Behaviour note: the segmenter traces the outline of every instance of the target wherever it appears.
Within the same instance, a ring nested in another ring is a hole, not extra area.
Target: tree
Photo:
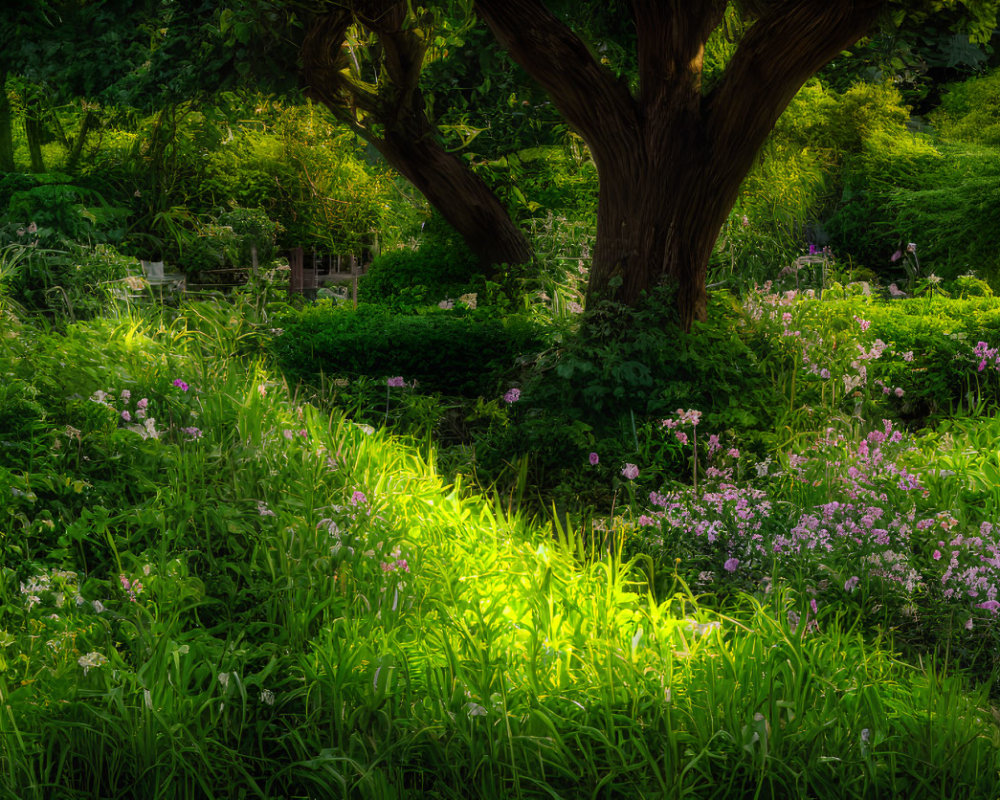
[[[457,155],[446,150],[434,121],[430,118],[420,84],[421,75],[434,34],[435,19],[428,11],[416,19],[408,3],[401,0],[357,0],[351,9],[328,3],[330,9],[308,21],[300,50],[307,94],[327,107],[375,147],[388,162],[412,183],[455,229],[484,264],[517,264],[529,260],[531,253],[526,240],[494,193]]]
[[[868,32],[886,13],[925,15],[933,4],[907,3],[907,13],[885,0],[752,0],[741,7],[752,20],[722,75],[712,87],[702,86],[703,60],[707,39],[725,18],[727,0],[631,0],[629,11],[619,7],[616,13],[632,16],[638,78],[633,86],[611,73],[578,35],[540,0],[475,0],[475,8],[513,58],[544,87],[560,111],[588,142],[600,176],[596,242],[587,297],[606,297],[631,305],[663,279],[675,283],[681,322],[686,329],[707,315],[706,277],[709,257],[744,179],[780,114],[809,77]],[[982,37],[996,27],[998,0],[969,1],[965,19],[974,35]]]

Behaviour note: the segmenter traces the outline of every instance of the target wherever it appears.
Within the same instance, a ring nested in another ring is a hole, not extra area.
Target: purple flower
[[[130,422],[131,420],[131,416],[128,410],[123,410],[121,413],[121,418],[126,422]]]
[[[387,383],[388,387],[397,388],[401,388],[405,386],[405,382],[403,376],[398,376],[394,377],[387,378]]]
[[[181,432],[188,436],[190,440],[196,440],[201,438],[203,434],[201,430],[196,427],[186,427],[181,429]]]
[[[740,560],[734,557],[730,557],[723,565],[725,570],[731,573],[735,571],[739,567]]]
[[[639,470],[637,466],[630,463],[626,463],[622,470],[622,475],[629,480],[635,480],[639,474]]]
[[[977,605],[977,607],[995,613],[1000,609],[1000,602],[993,600],[989,600],[984,602]]]
[[[189,385],[183,380],[178,378],[173,381],[173,385],[179,388],[185,392],[189,390]]]
[[[354,491],[350,500],[351,505],[362,505],[367,504],[367,497],[363,492],[359,491]]]
[[[599,463],[599,455],[595,452],[591,452],[589,455],[589,461],[590,465],[595,466]]]
[[[503,399],[506,403],[511,404],[517,402],[520,398],[521,392],[519,388],[512,388],[507,391],[503,397]]]
[[[847,580],[844,585],[844,590],[848,592],[852,592],[857,586],[860,580],[858,576],[853,576]]]
[[[901,250],[896,250],[890,258],[890,262],[895,262],[902,258],[903,254]]]

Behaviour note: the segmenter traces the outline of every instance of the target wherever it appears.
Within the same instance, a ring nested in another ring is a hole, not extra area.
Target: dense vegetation
[[[962,52],[977,76],[942,84],[926,68],[947,63],[940,36],[918,70],[914,40],[899,39],[880,63],[859,47],[800,90],[768,140],[712,252],[708,319],[683,332],[669,284],[632,306],[584,300],[595,238],[596,165],[577,135],[517,117],[545,103],[475,30],[450,29],[428,69],[428,98],[464,69],[495,73],[499,95],[483,85],[439,115],[464,159],[504,205],[535,255],[525,265],[487,265],[351,128],[301,99],[235,91],[151,108],[50,98],[27,72],[6,78],[14,161],[0,175],[0,798],[160,797],[649,797],[994,798],[1000,790],[1000,312],[998,98],[990,48]],[[356,306],[339,285],[319,288],[317,300],[287,293],[289,249],[356,257],[365,264]],[[138,261],[162,261],[188,278],[186,293],[149,284]],[[629,71],[605,19],[594,17],[609,63]],[[732,48],[720,35],[705,54],[708,80]],[[873,74],[902,58],[894,83]],[[461,37],[486,53],[473,65]]]

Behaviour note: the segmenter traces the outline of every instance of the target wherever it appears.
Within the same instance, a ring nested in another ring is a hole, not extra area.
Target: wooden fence
[[[320,285],[326,283],[349,283],[352,302],[357,305],[357,287],[359,278],[366,270],[353,253],[346,256],[336,255],[318,255],[316,251],[311,252],[310,266],[306,266],[305,248],[299,247],[291,250],[289,254],[289,293],[314,298]]]

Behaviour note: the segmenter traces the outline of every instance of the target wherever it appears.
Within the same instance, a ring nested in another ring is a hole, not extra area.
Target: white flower
[[[107,663],[108,659],[103,654],[93,651],[82,656],[78,659],[78,663],[83,669],[85,676],[90,668],[99,667]]]

